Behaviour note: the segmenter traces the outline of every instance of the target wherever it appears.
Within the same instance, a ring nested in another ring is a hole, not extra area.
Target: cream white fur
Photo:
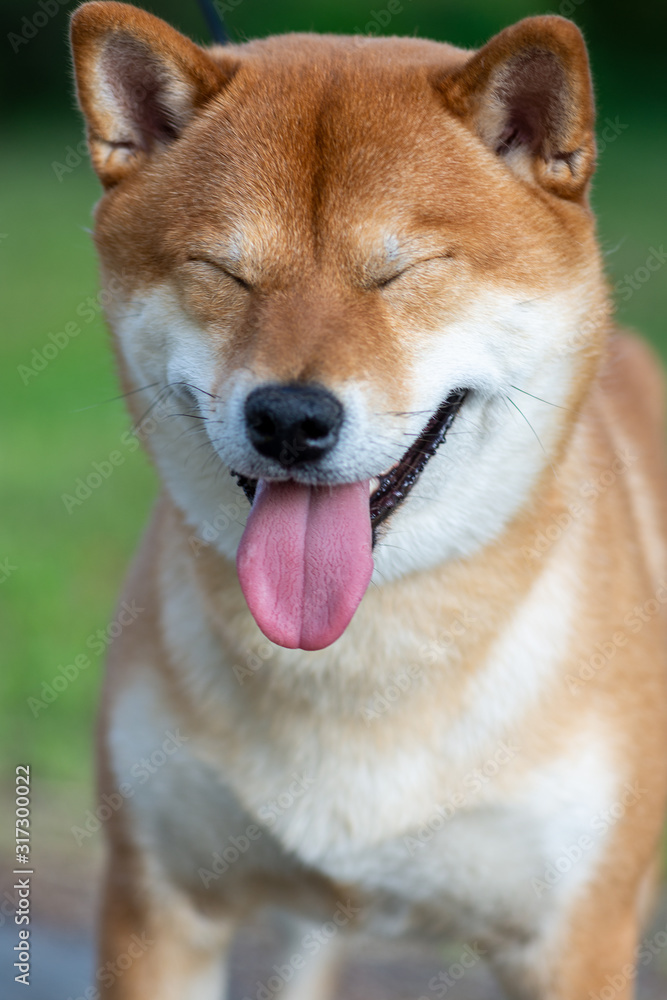
[[[620,780],[604,736],[590,724],[571,736],[571,748],[555,759],[526,768],[519,743],[494,780],[468,794],[466,777],[490,759],[508,732],[520,732],[522,720],[548,700],[568,645],[578,598],[576,584],[581,526],[563,539],[560,558],[544,572],[499,636],[477,678],[470,682],[461,712],[453,712],[446,702],[417,737],[409,724],[410,700],[398,704],[390,721],[395,738],[389,748],[377,741],[375,732],[358,725],[351,735],[345,705],[337,713],[330,668],[341,675],[337,683],[358,698],[365,682],[366,654],[351,641],[342,658],[335,646],[320,653],[316,664],[301,652],[275,647],[265,669],[273,672],[273,694],[261,711],[234,675],[204,617],[185,563],[171,552],[171,576],[163,581],[164,623],[173,661],[206,720],[176,753],[128,803],[136,835],[147,854],[157,858],[166,878],[185,890],[198,868],[210,866],[214,853],[253,822],[262,827],[262,836],[225,876],[226,889],[257,859],[283,873],[297,861],[342,882],[355,884],[369,902],[363,925],[374,934],[410,935],[415,904],[427,907],[436,936],[446,930],[498,946],[511,930],[533,935],[539,922],[544,934],[594,871],[606,845],[600,838],[546,895],[537,895],[533,883],[591,828],[592,818],[617,800]],[[134,763],[160,745],[165,732],[182,724],[155,682],[138,671],[114,704],[110,741],[117,781],[126,781]],[[296,773],[308,787],[267,826],[262,820],[267,803],[289,787]],[[313,681],[299,684],[302,701],[295,701],[292,672],[306,661]],[[452,802],[462,792],[465,800],[442,825],[437,808]],[[401,645],[400,624],[387,623],[389,646]],[[266,739],[276,712],[281,719],[281,728]],[[447,652],[432,669],[447,670]],[[322,711],[328,716],[326,730],[316,722]]]
[[[470,307],[466,319],[451,324],[436,337],[423,336],[423,347],[413,366],[411,411],[403,417],[388,412],[387,402],[370,385],[358,382],[333,387],[344,405],[345,418],[338,445],[317,471],[317,482],[330,483],[371,479],[396,463],[449,392],[462,385],[472,390],[439,453],[427,466],[408,501],[392,517],[389,546],[376,546],[376,584],[477,550],[498,535],[521,507],[550,455],[558,425],[554,415],[568,403],[567,391],[581,356],[560,349],[586,315],[573,312],[574,294],[533,300],[491,288]],[[164,416],[150,440],[162,477],[191,525],[202,534],[219,510],[245,508],[242,493],[228,473],[229,468],[252,477],[286,478],[285,469],[255,452],[244,431],[243,404],[247,395],[261,380],[249,370],[223,372],[209,337],[186,317],[174,293],[167,286],[141,293],[126,303],[116,302],[110,318],[119,337],[136,387],[158,384],[146,392],[147,402],[167,385],[188,383],[206,420],[205,429],[187,416],[178,417],[178,398],[163,405]],[[227,558],[234,558],[244,525],[243,516],[233,518],[226,531],[217,533],[214,544]],[[313,473],[294,470],[289,475],[312,482]],[[587,302],[585,282],[579,301]]]

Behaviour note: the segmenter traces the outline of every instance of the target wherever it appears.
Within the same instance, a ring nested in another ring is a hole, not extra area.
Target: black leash
[[[226,30],[223,19],[215,5],[214,0],[199,0],[199,5],[208,27],[214,42],[221,45],[226,45],[229,41],[229,37]]]

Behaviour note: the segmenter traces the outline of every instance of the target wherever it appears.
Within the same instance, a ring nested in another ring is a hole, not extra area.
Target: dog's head
[[[586,192],[594,164],[593,106],[585,46],[576,26],[559,17],[530,18],[502,32],[477,53],[416,39],[290,35],[205,51],[153,16],[124,4],[97,2],[81,6],[71,22],[78,91],[87,122],[93,164],[106,190],[96,212],[96,242],[113,301],[108,311],[135,417],[154,404],[160,410],[147,441],[169,490],[194,528],[213,525],[218,511],[236,512],[210,540],[225,556],[237,559],[243,591],[261,629],[279,644],[315,649],[331,643],[343,631],[368,585],[374,560],[381,580],[469,554],[492,540],[520,512],[563,447],[599,356],[606,318],[605,289]]]

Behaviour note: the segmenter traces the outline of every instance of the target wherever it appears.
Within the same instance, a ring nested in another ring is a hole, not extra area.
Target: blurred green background
[[[3,0],[0,12],[0,100],[3,110],[0,194],[0,277],[2,292],[0,473],[2,477],[2,516],[0,520],[0,629],[3,661],[0,676],[0,753],[3,774],[13,775],[14,765],[28,760],[41,780],[90,788],[92,731],[103,658],[90,649],[89,638],[112,621],[115,596],[156,490],[155,478],[142,454],[119,444],[129,424],[121,401],[106,402],[117,394],[114,370],[97,297],[96,262],[87,228],[99,188],[82,151],[82,126],[74,105],[67,42],[68,14],[77,4],[59,0]],[[237,39],[290,30],[416,34],[474,47],[509,23],[529,14],[553,12],[572,16],[583,29],[590,46],[599,107],[600,163],[592,195],[612,281],[624,283],[619,309],[622,320],[640,329],[665,356],[665,275],[658,269],[644,284],[632,277],[665,237],[667,143],[663,45],[667,32],[667,4],[662,0],[641,0],[632,6],[617,0],[563,0],[559,5],[525,0],[402,0],[402,12],[387,20],[385,0],[288,0],[278,5],[252,0],[226,0],[228,31]],[[204,42],[209,36],[195,0],[156,0],[142,5]],[[124,460],[85,501],[68,512],[63,499],[118,447]],[[74,659],[85,652],[91,664],[75,676]],[[625,274],[637,285],[629,295]],[[76,336],[67,334],[67,324],[76,324]]]

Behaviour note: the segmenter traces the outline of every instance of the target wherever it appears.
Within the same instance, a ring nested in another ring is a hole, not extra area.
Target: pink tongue
[[[237,567],[241,587],[251,612],[264,634],[274,642],[285,647],[315,650],[328,646],[340,636],[349,623],[368,586],[373,569],[371,529],[369,507],[369,485],[367,481],[332,487],[312,487],[292,482],[273,482],[260,480],[237,555]]]

